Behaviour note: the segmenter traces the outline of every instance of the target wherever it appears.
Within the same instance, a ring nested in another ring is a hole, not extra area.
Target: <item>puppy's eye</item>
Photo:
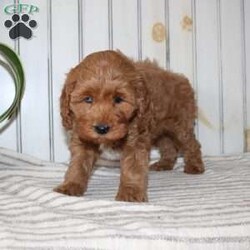
[[[82,100],[86,103],[93,103],[93,98],[91,96],[87,96]]]
[[[124,101],[122,97],[118,96],[115,96],[114,98],[114,102],[115,104],[119,104]]]

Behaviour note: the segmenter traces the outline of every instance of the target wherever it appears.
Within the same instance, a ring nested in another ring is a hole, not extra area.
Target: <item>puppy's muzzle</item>
[[[94,126],[94,128],[95,132],[101,135],[107,134],[109,131],[110,130],[110,126],[105,124],[101,124]]]

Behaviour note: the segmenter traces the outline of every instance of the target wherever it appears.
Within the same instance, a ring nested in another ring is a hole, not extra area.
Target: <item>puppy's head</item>
[[[69,73],[61,95],[61,113],[65,129],[72,129],[78,134],[81,139],[93,142],[99,144],[104,143],[111,143],[124,138],[128,133],[131,122],[143,110],[143,101],[145,88],[143,79],[138,73],[135,68],[133,62],[120,53],[113,51],[105,51],[92,54],[88,56],[75,68]]]

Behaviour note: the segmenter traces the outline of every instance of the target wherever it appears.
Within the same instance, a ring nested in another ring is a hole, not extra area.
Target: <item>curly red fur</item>
[[[149,168],[156,170],[169,170],[173,168],[178,155],[182,152],[184,159],[184,172],[192,174],[198,174],[204,172],[204,166],[202,160],[199,142],[195,139],[194,128],[194,122],[196,118],[197,109],[193,90],[187,78],[181,75],[164,70],[155,63],[148,60],[135,62],[129,59],[120,52],[110,51],[95,52],[88,56],[68,74],[61,96],[61,114],[64,127],[68,130],[72,130],[72,134],[70,146],[71,154],[71,161],[63,183],[54,190],[58,192],[70,195],[82,195],[86,191],[88,180],[94,165],[100,154],[102,146],[110,147],[121,152],[121,172],[120,185],[116,199],[123,201],[147,201],[147,181]],[[160,160],[149,167],[149,154],[152,146],[158,147],[161,155]]]

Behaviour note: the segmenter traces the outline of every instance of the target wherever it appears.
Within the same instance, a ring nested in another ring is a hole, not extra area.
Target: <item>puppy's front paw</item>
[[[186,165],[184,168],[184,172],[188,174],[202,174],[205,170],[204,165],[202,164],[198,164],[200,165]]]
[[[134,202],[147,202],[148,200],[147,196],[146,191],[144,192],[138,188],[130,187],[120,187],[117,195],[116,198],[117,201]]]
[[[65,183],[64,183],[55,188],[54,187],[54,191],[59,193],[71,196],[82,196],[85,190],[84,185],[80,185],[79,183],[69,182]]]

